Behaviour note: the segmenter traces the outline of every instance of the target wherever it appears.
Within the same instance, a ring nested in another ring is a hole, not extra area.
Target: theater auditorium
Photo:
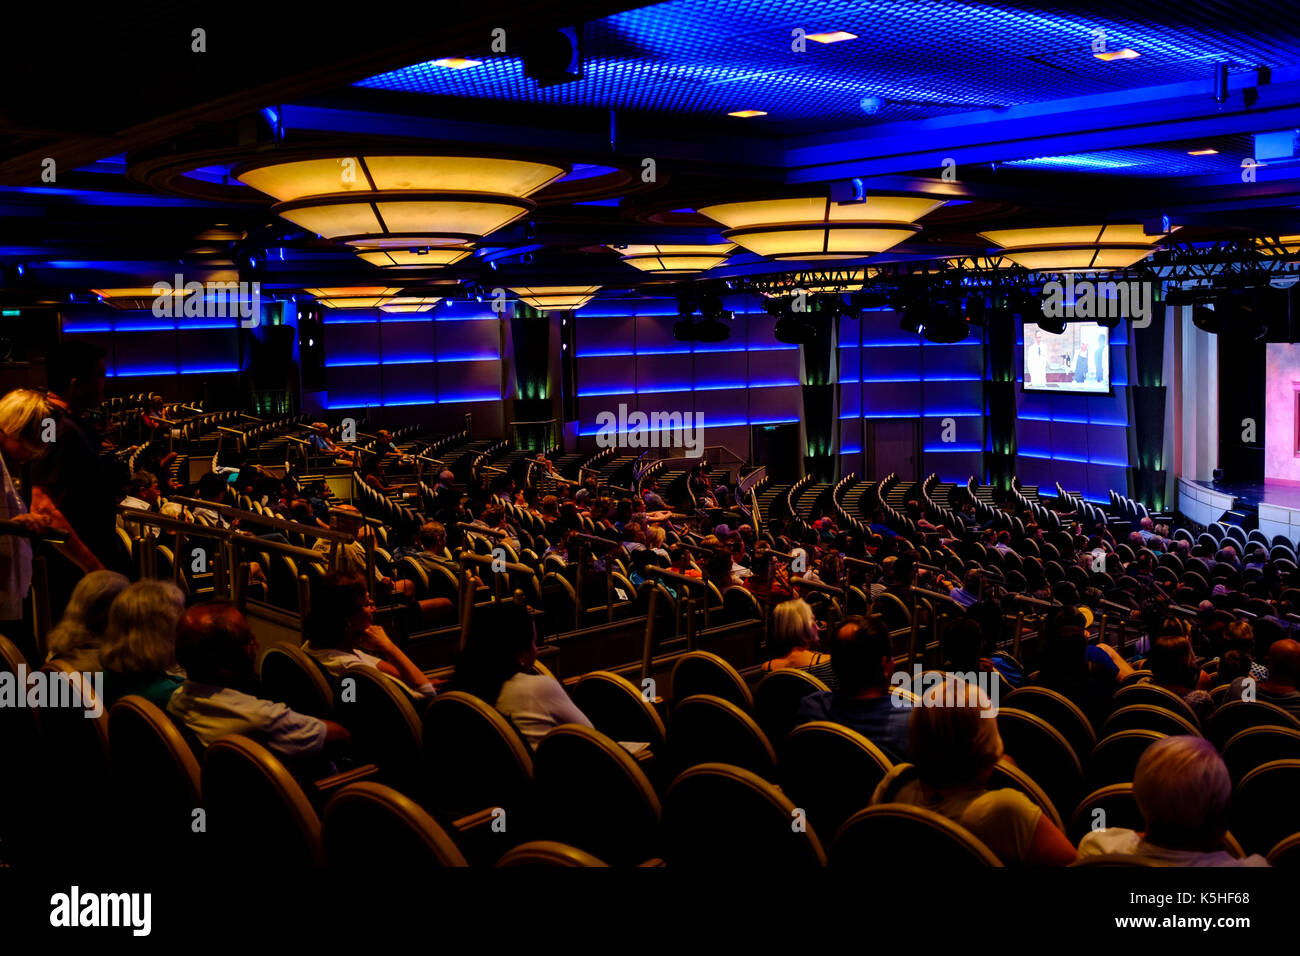
[[[685,873],[1107,868],[1113,885],[1146,891],[1118,868],[1283,868],[1300,864],[1300,286],[1300,11],[1286,3],[865,0],[587,0],[385,12],[344,22],[293,4],[209,19],[167,4],[96,10],[66,24],[22,24],[6,72],[56,56],[64,83],[9,85],[0,110],[0,864],[11,873],[64,873],[65,905],[81,859],[113,860],[162,889],[186,858],[214,871],[296,878],[430,879],[435,868],[635,868]]]

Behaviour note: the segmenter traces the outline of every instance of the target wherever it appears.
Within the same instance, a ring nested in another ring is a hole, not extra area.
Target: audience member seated
[[[103,666],[100,658],[101,644],[108,625],[110,607],[116,599],[131,583],[124,575],[106,570],[99,570],[88,574],[78,582],[59,622],[46,637],[47,661],[61,662],[80,672],[98,672]]]
[[[1300,710],[1300,642],[1288,638],[1273,642],[1268,653],[1268,678],[1254,683],[1255,699],[1278,706],[1300,719]],[[1254,678],[1239,678],[1233,681],[1228,699],[1240,699],[1248,695],[1246,681]]]
[[[312,431],[308,438],[314,452],[332,458],[336,464],[342,464],[357,468],[360,462],[360,450],[355,448],[349,449],[338,445],[329,437],[329,425],[324,422],[316,422],[311,425]]]
[[[332,508],[331,524],[334,529],[354,535],[356,540],[349,542],[338,542],[338,562],[336,570],[365,575],[367,565],[366,540],[374,535],[358,508],[352,505],[342,504]],[[376,565],[374,572],[374,581],[383,596],[397,596],[409,601],[415,597],[415,586],[410,580],[395,580],[381,573]],[[314,542],[313,549],[326,556],[330,555],[336,542],[321,537]]]
[[[1145,667],[1151,671],[1149,682],[1178,694],[1201,717],[1208,716],[1214,706],[1207,692],[1213,684],[1210,676],[1196,663],[1185,622],[1177,618],[1168,618],[1161,624],[1160,633],[1152,643],[1145,661]]]
[[[175,654],[176,626],[185,606],[182,591],[170,582],[147,579],[129,585],[119,594],[109,609],[107,630],[101,643],[100,658],[104,668],[104,706],[108,708],[123,696],[134,694],[143,696],[163,710],[182,678]]]
[[[1133,782],[1134,796],[1146,826],[1142,832],[1116,827],[1092,831],[1079,842],[1079,857],[1106,854],[1132,855],[1156,860],[1169,865],[1205,867],[1268,866],[1259,854],[1238,859],[1222,848],[1222,839],[1227,830],[1232,784],[1227,768],[1212,744],[1201,736],[1181,735],[1162,738],[1149,746],[1138,761]]]
[[[1109,645],[1095,645],[1110,657],[1112,653],[1115,670],[1089,661],[1088,643],[1083,616],[1074,608],[1065,608],[1052,615],[1047,624],[1037,677],[1032,683],[1057,691],[1067,697],[1083,711],[1097,730],[1113,708],[1112,696],[1120,678],[1133,670]]]
[[[1067,838],[1030,798],[1014,788],[988,790],[989,775],[1004,753],[993,706],[977,686],[950,675],[944,681],[927,688],[919,705],[910,711],[910,756],[917,769],[917,779],[902,786],[893,798],[895,802],[917,805],[938,813],[961,825],[989,847],[1005,865],[1064,866],[1074,862],[1077,851]]]
[[[437,692],[428,677],[395,645],[383,628],[374,622],[374,602],[361,575],[349,572],[332,572],[326,576],[304,625],[305,649],[335,678],[343,676],[349,668],[360,666],[374,667],[401,683],[414,695],[431,698]]]
[[[778,604],[772,611],[771,627],[767,645],[768,653],[773,656],[762,664],[762,670],[768,671],[786,668],[802,668],[821,680],[832,690],[837,686],[829,655],[819,651],[820,639],[818,624],[812,607],[801,597]]]
[[[189,608],[182,616],[177,629],[176,656],[186,672],[186,679],[172,694],[166,708],[204,747],[229,734],[242,734],[286,759],[319,755],[329,744],[348,742],[348,732],[337,723],[297,713],[281,703],[260,699],[255,693],[257,684],[254,667],[257,650],[256,640],[243,614],[228,601],[212,601]]]
[[[548,732],[561,724],[574,723],[592,728],[592,723],[571,700],[560,683],[553,677],[536,672],[537,634],[535,625],[525,606],[507,600],[478,610],[474,618],[467,645],[458,657],[449,688],[469,693],[491,704],[512,721],[534,750]]]
[[[911,701],[901,694],[891,691],[891,677],[894,667],[889,634],[878,615],[867,618],[856,615],[845,619],[836,632],[831,645],[831,666],[836,682],[836,690],[810,694],[801,701],[798,711],[799,721],[827,720],[843,724],[861,733],[873,742],[893,761],[906,760],[909,752],[908,735]]]

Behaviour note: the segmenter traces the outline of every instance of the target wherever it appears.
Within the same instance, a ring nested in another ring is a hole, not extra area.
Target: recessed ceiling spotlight
[[[856,39],[858,35],[845,31],[840,30],[814,34],[807,34],[806,38],[815,42],[826,44],[836,43],[849,40]]]
[[[1219,151],[1212,148],[1203,148],[1205,149],[1192,150],[1188,151],[1188,155],[1194,156],[1217,155]]]
[[[884,106],[884,99],[878,96],[868,96],[862,98],[859,105],[863,112],[869,115],[873,115],[879,112]]]
[[[1136,59],[1142,55],[1129,47],[1118,50],[1094,53],[1095,58],[1107,62],[1118,60],[1123,60]]]
[[[739,110],[730,112],[727,115],[740,118],[750,118],[768,115],[766,111],[756,110]]]
[[[482,65],[482,61],[457,57],[447,57],[434,60],[432,64],[452,69],[463,69],[472,67]]]

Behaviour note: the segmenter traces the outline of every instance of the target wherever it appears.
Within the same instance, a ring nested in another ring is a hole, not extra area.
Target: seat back
[[[806,810],[809,820],[821,833],[834,833],[856,811],[868,805],[877,786],[893,768],[893,764],[876,745],[860,733],[840,724],[827,721],[812,721],[799,726],[789,734],[780,748],[779,777],[783,789],[798,806]]]
[[[1300,729],[1263,725],[1245,729],[1228,740],[1222,750],[1222,756],[1234,783],[1238,783],[1253,769],[1271,761],[1287,759],[1300,759]]]
[[[1200,736],[1198,729],[1191,721],[1164,707],[1141,704],[1135,704],[1121,707],[1110,714],[1103,724],[1101,731],[1102,737],[1122,730],[1139,729],[1154,730],[1170,736],[1184,735]]]
[[[1226,702],[1212,714],[1208,722],[1207,737],[1221,749],[1230,738],[1243,730],[1257,726],[1277,726],[1300,730],[1300,721],[1278,706],[1262,701],[1246,701],[1239,700]]]
[[[868,807],[855,813],[838,831],[830,851],[831,867],[871,869],[902,867],[944,872],[1002,866],[1001,862],[985,844],[960,825],[933,811],[909,804],[885,803]]]
[[[1094,830],[1122,827],[1141,832],[1146,826],[1135,799],[1131,782],[1109,784],[1095,790],[1083,797],[1073,812],[1066,835],[1076,845],[1090,832]]]
[[[114,791],[119,800],[118,811],[132,840],[146,834],[166,843],[179,844],[193,833],[194,811],[201,806],[200,767],[195,755],[172,720],[155,705],[141,696],[127,695],[111,708],[108,721]]]
[[[1073,701],[1056,691],[1046,687],[1030,686],[1013,691],[1002,698],[1001,705],[1014,708],[1036,715],[1060,732],[1080,759],[1090,753],[1096,742],[1096,735],[1086,715]]]
[[[705,763],[686,770],[673,781],[664,799],[664,857],[669,866],[738,870],[757,869],[779,873],[825,866],[825,853],[813,827],[801,820],[799,809],[777,788],[743,768],[721,763]]]
[[[570,687],[570,695],[575,705],[587,716],[598,730],[616,741],[645,741],[650,743],[652,751],[660,755],[664,754],[665,726],[654,706],[635,685],[620,675],[606,671],[594,671],[586,674]]]
[[[768,738],[753,719],[733,703],[718,697],[702,694],[688,698],[677,705],[670,715],[667,730],[667,758],[673,771],[680,771],[701,763],[725,763],[739,766],[767,780],[775,779],[776,757]]]
[[[816,692],[825,692],[830,689],[819,679],[801,668],[782,668],[770,672],[761,679],[754,692],[753,716],[771,741],[782,741],[796,725],[798,708],[804,697]]]
[[[465,692],[454,691],[441,694],[430,703],[423,720],[420,787],[424,804],[439,813],[457,817],[496,807],[522,814],[531,794],[533,771],[532,753],[518,732],[505,717],[484,701]]]
[[[335,714],[352,735],[355,752],[361,759],[378,764],[387,779],[399,781],[404,785],[412,781],[418,769],[422,735],[422,723],[409,694],[394,681],[373,667],[361,666],[348,669],[340,679],[336,693]]]
[[[1284,759],[1269,762],[1250,771],[1235,788],[1231,809],[1231,830],[1247,853],[1267,854],[1282,840],[1293,832],[1295,807],[1300,804],[1300,760]]]
[[[1062,734],[1037,715],[1014,708],[1002,707],[997,714],[998,727],[1006,752],[1046,793],[1056,807],[1072,807],[1082,793],[1083,773],[1081,761]]]
[[[1167,735],[1151,730],[1123,730],[1104,737],[1100,740],[1090,756],[1088,777],[1089,785],[1095,789],[1111,784],[1132,782],[1138,761],[1149,745]]]
[[[354,877],[367,883],[398,887],[409,884],[410,874],[432,868],[465,867],[468,863],[450,836],[425,810],[408,797],[393,788],[371,781],[360,781],[343,788],[330,799],[323,813],[322,840],[326,865],[341,875]]]
[[[273,868],[277,871],[300,872],[318,867],[323,860],[318,816],[297,782],[267,749],[242,735],[230,735],[214,742],[205,753],[201,771],[202,794],[207,816],[207,835],[221,865],[236,868]]]
[[[606,863],[585,851],[569,845],[552,841],[529,841],[515,847],[503,854],[495,865],[499,867],[531,867],[544,868],[567,867],[608,867]]]
[[[539,744],[534,761],[534,782],[540,835],[579,847],[614,865],[637,864],[659,854],[660,803],[648,778],[628,752],[600,731],[574,724],[566,724],[552,730]]]
[[[299,647],[291,644],[276,644],[266,648],[259,657],[258,668],[262,696],[270,700],[283,703],[294,711],[323,719],[333,717],[334,693],[329,680],[312,658]]]
[[[1182,717],[1200,731],[1200,722],[1196,715],[1179,694],[1158,685],[1146,681],[1127,685],[1116,690],[1113,696],[1116,709],[1139,704],[1161,707]]]
[[[988,789],[1012,789],[1021,792],[1040,808],[1050,821],[1059,829],[1064,830],[1064,825],[1059,810],[1051,799],[1030,775],[1011,762],[1004,758],[997,763],[991,772],[988,783]]]
[[[735,669],[726,660],[710,652],[697,650],[688,652],[680,657],[674,666],[670,677],[672,698],[675,703],[697,695],[711,695],[731,702],[747,712],[753,707],[753,699],[748,685]]]

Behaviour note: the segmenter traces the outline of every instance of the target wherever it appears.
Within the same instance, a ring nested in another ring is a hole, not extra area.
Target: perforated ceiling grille
[[[586,26],[585,78],[541,90],[524,75],[520,59],[484,49],[447,52],[482,60],[482,65],[460,70],[424,63],[361,81],[360,86],[446,96],[717,116],[735,110],[765,110],[769,116],[740,122],[787,127],[883,122],[977,108],[1004,106],[1208,77],[1211,62],[1227,61],[1236,68],[1300,63],[1300,5],[1275,2],[1241,4],[1118,2],[996,5],[938,0],[675,0],[619,14]],[[826,46],[809,41],[805,52],[791,51],[793,28],[811,33],[844,29],[859,38]],[[1106,50],[1133,48],[1141,57],[1104,63],[1093,56],[1094,29],[1105,30]],[[872,95],[886,101],[875,115],[864,114],[859,102]]]

